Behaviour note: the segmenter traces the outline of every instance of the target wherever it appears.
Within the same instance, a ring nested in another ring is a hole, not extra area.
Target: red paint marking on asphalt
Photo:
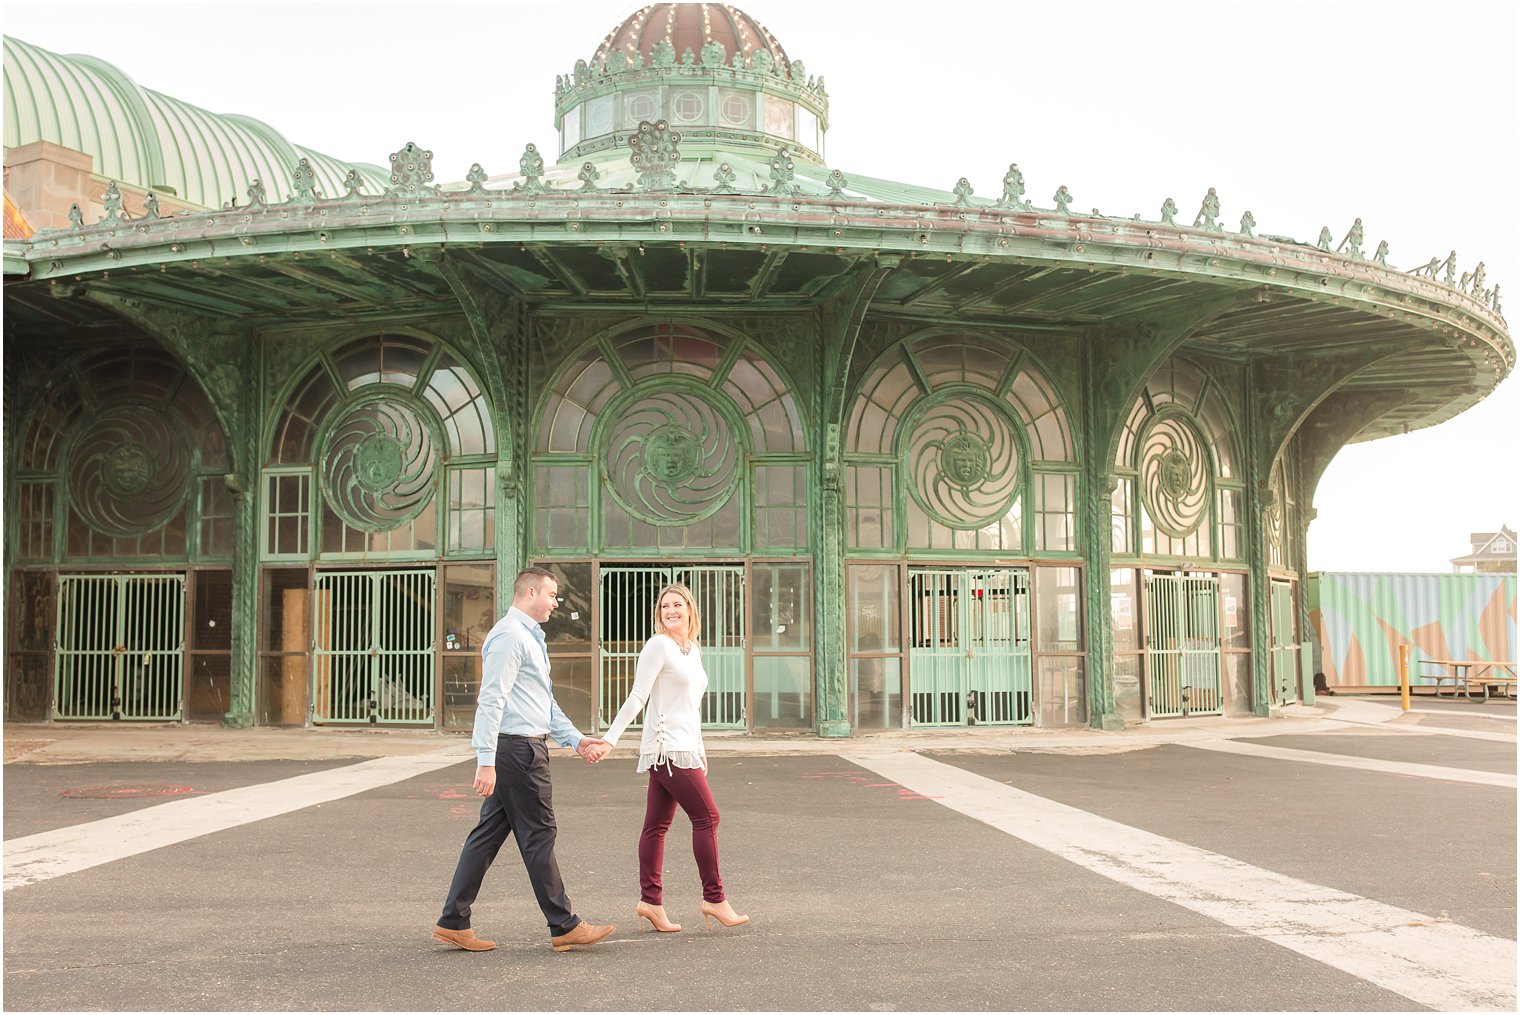
[[[448,787],[438,794],[438,798],[447,800],[450,799],[469,799],[472,794],[460,791],[457,787]]]
[[[73,788],[61,791],[58,795],[65,798],[76,799],[130,799],[193,795],[199,792],[190,786],[164,784],[119,784],[113,785]]]
[[[450,808],[450,813],[454,815],[474,816],[477,812],[475,808],[467,805],[455,805]]]

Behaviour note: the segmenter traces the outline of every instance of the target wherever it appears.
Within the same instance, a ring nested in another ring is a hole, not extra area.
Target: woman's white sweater
[[[707,768],[701,729],[701,704],[708,682],[698,645],[691,643],[689,653],[684,653],[671,637],[661,634],[648,639],[640,654],[631,691],[604,737],[611,745],[616,746],[621,735],[642,710],[645,714],[637,772],[643,772],[655,765],[667,764],[683,768]]]

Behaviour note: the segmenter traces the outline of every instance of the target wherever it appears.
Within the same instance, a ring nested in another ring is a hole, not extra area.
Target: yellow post
[[[1407,712],[1410,708],[1409,661],[1409,647],[1402,644],[1399,648],[1399,673],[1402,710]]]

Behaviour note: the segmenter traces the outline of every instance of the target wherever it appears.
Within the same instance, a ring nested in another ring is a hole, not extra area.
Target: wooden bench
[[[1436,673],[1421,672],[1421,679],[1435,680],[1435,695],[1441,697],[1443,687],[1451,686],[1453,698],[1460,693],[1469,700],[1473,700],[1472,690],[1479,689],[1482,693],[1482,701],[1488,701],[1491,688],[1497,688],[1504,697],[1514,698],[1517,684],[1517,663],[1512,661],[1460,660],[1423,659],[1419,661],[1420,667],[1434,667],[1441,671]]]

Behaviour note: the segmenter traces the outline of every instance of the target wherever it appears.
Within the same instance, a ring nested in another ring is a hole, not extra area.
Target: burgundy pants
[[[686,769],[662,766],[649,769],[649,777],[645,821],[638,848],[642,902],[652,905],[663,905],[661,874],[666,834],[678,804],[691,821],[693,851],[703,886],[703,896],[706,901],[716,903],[724,900],[725,895],[719,874],[717,839],[719,815],[702,769]]]

